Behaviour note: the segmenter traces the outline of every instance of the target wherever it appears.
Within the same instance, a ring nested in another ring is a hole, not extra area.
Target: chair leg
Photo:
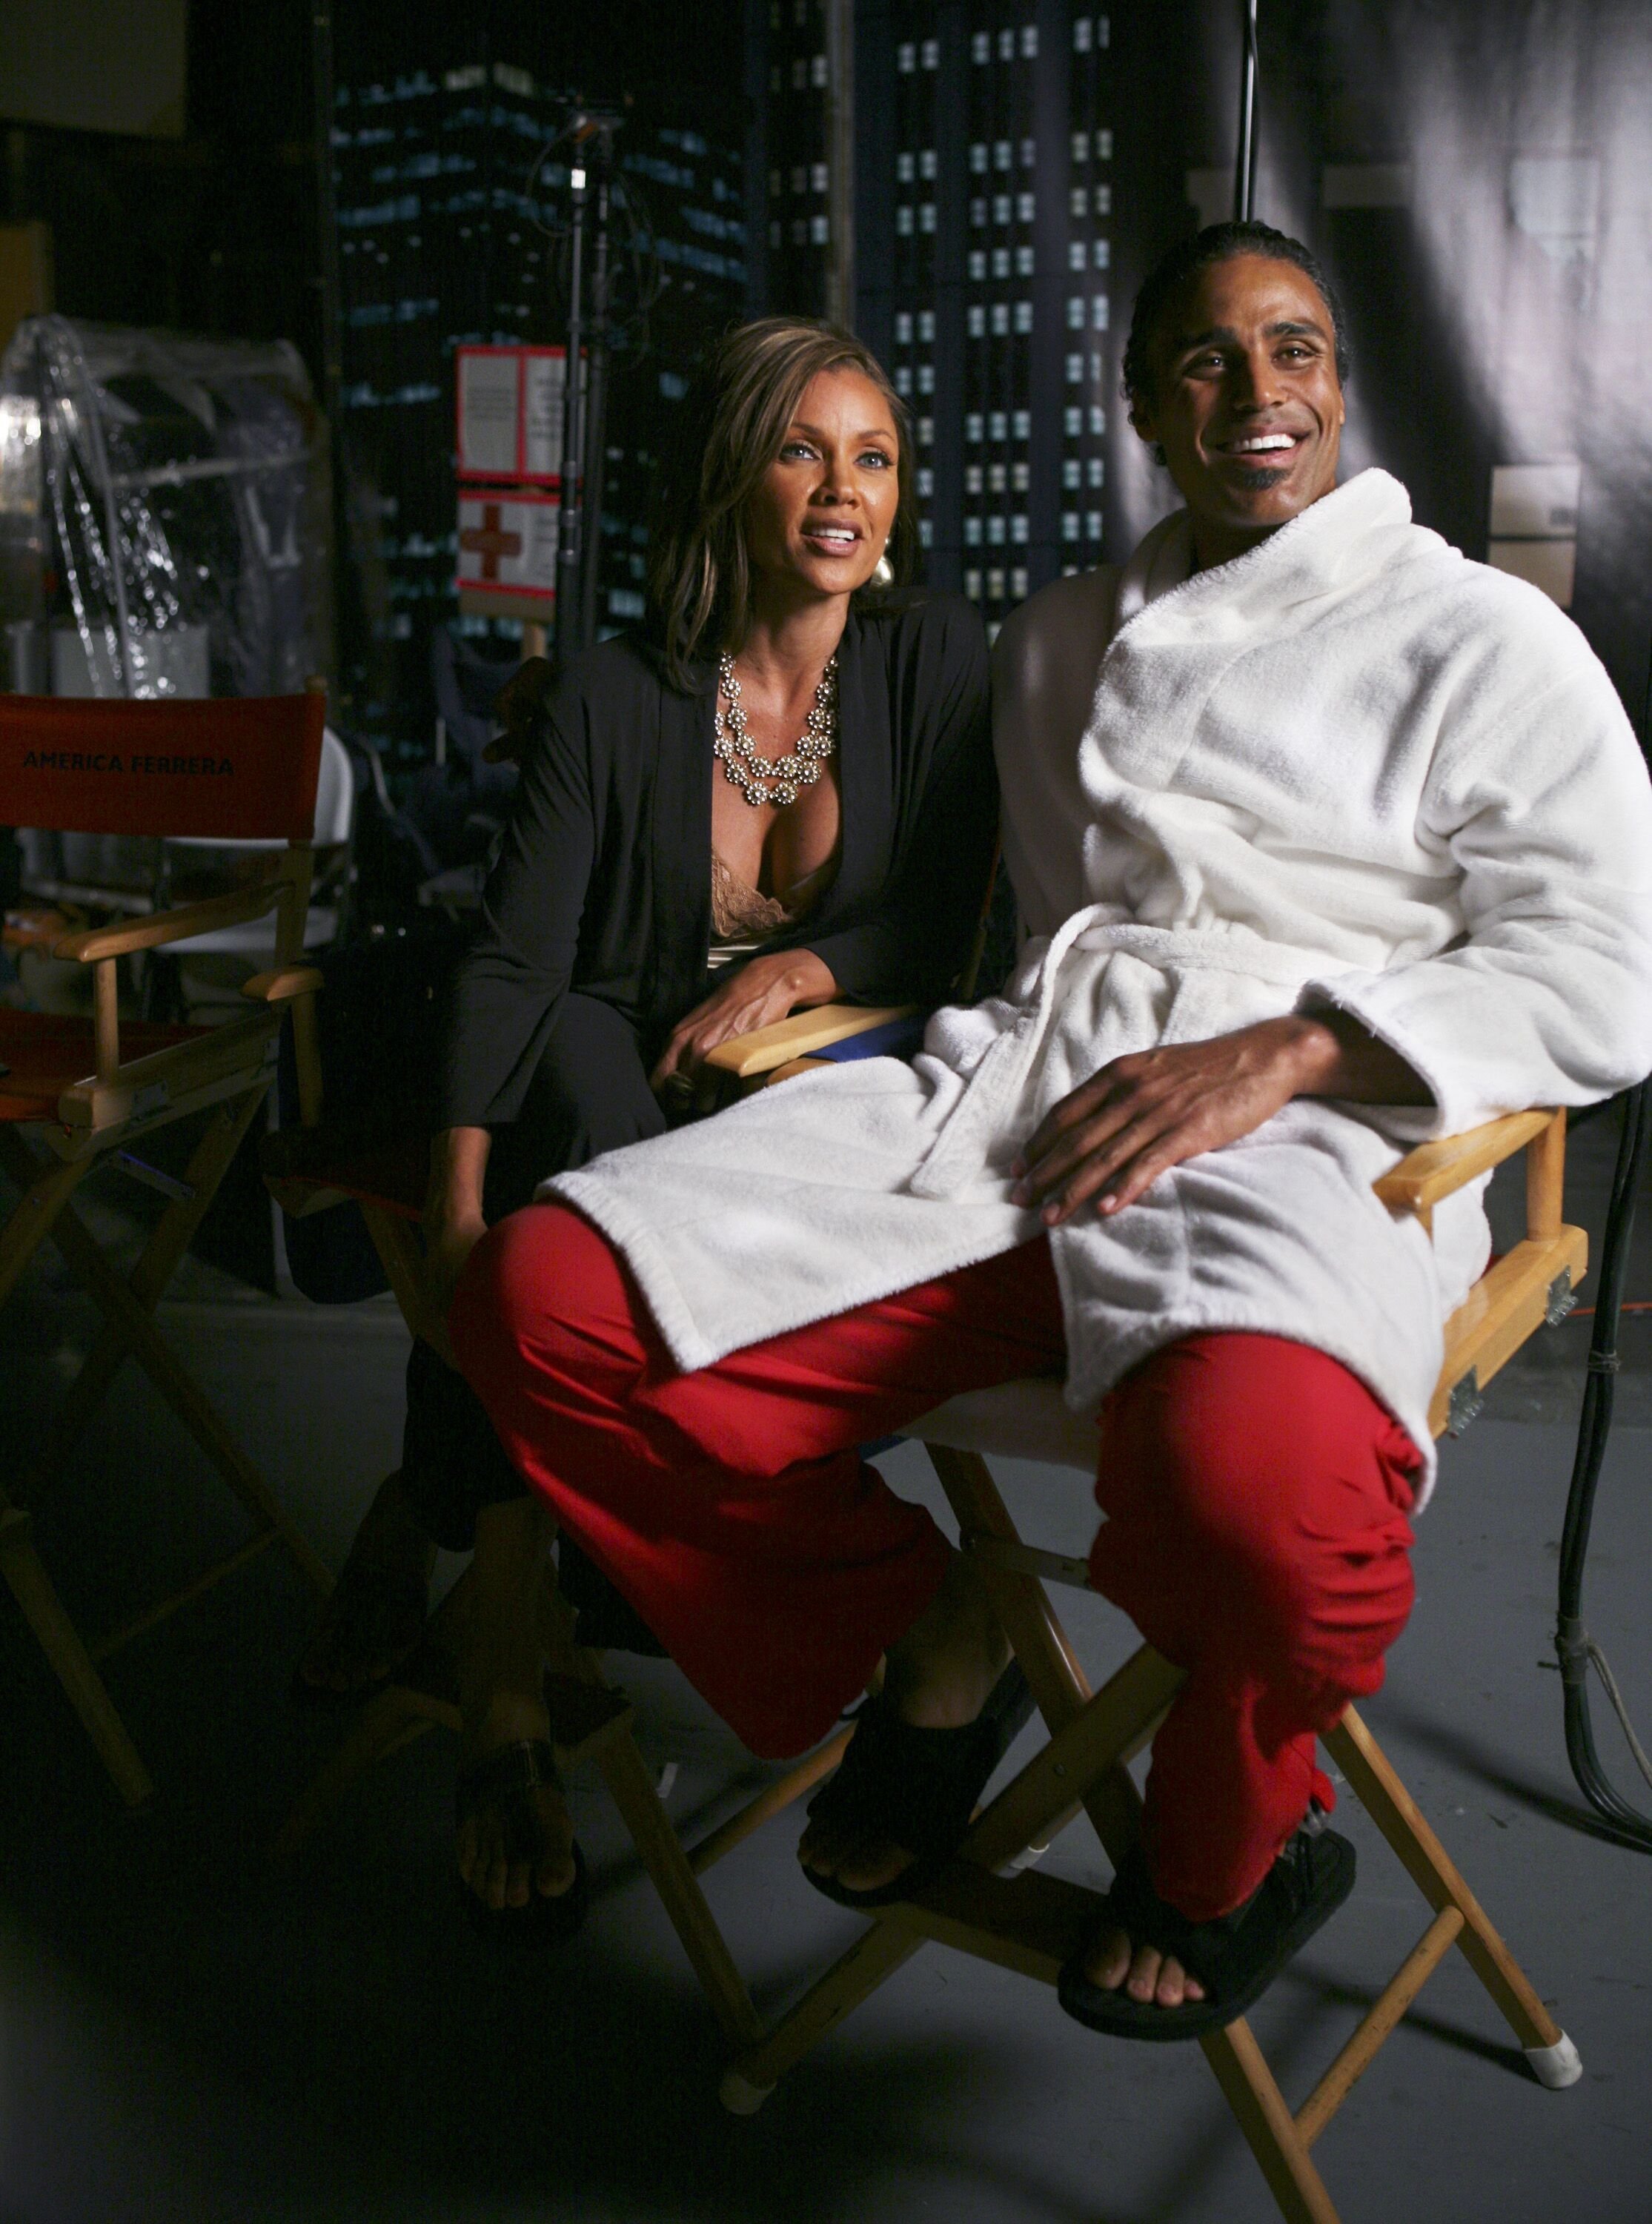
[[[1241,2019],[1199,2043],[1287,2224],[1338,2224],[1337,2212],[1308,2151],[1308,2147],[1245,2019]]]
[[[1059,1731],[1090,1701],[1091,1689],[1041,1583],[1037,1578],[982,1562],[981,1573],[990,1597],[1050,1730]],[[1018,1543],[1018,1533],[983,1456],[932,1444],[925,1447],[958,1520],[966,1543],[974,1535]],[[1084,1806],[1115,1867],[1135,1841],[1139,1825],[1140,1798],[1121,1760],[1094,1779],[1084,1797]]]
[[[1582,2072],[1576,2049],[1544,2005],[1354,1709],[1351,1706],[1324,1742],[1373,1820],[1436,1913],[1453,1906],[1463,1918],[1455,1942],[1514,2031],[1541,2082],[1555,2088],[1574,2082]]]
[[[752,2114],[776,2084],[818,2041],[926,1943],[924,1937],[887,1916],[880,1918],[815,1985],[779,2025],[735,2059],[725,2074],[719,2093],[724,2107],[735,2114]]]
[[[37,1160],[11,1125],[0,1123],[0,1164],[23,1193],[0,1231],[0,1305],[3,1305],[41,1241],[51,1230],[59,1214],[95,1161],[89,1156],[70,1160]]]
[[[837,1766],[853,1734],[853,1724],[847,1725],[765,1787],[757,1796],[686,1852],[690,1867],[697,1876],[703,1873],[759,1829],[791,1805]]]
[[[445,1720],[444,1712],[433,1703],[407,1687],[392,1684],[366,1703],[352,1731],[299,1796],[271,1845],[272,1859],[290,1860],[311,1834],[356,1781],[383,1760]]]
[[[422,1257],[412,1225],[400,1216],[363,1199],[359,1208],[410,1333],[419,1337],[423,1332],[424,1302],[420,1284]]]
[[[70,1618],[64,1608],[33,1544],[29,1517],[0,1496],[0,1567],[29,1626],[121,1795],[129,1807],[141,1807],[153,1797],[154,1785]]]
[[[85,1284],[177,1416],[210,1457],[248,1511],[279,1536],[290,1557],[320,1595],[329,1593],[334,1579],[318,1553],[293,1523],[244,1451],[171,1349],[142,1304],[110,1266],[72,1209],[65,1207],[53,1229],[54,1240],[72,1269]]]
[[[147,1312],[157,1305],[215,1195],[268,1089],[262,1082],[252,1090],[215,1109],[186,1169],[183,1185],[195,1194],[173,1200],[162,1215],[125,1284]],[[23,1494],[27,1502],[36,1503],[73,1452],[132,1348],[129,1339],[115,1324],[106,1322],[66,1396],[60,1399],[43,1450]]]
[[[596,1757],[603,1779],[727,2039],[735,2046],[749,2046],[761,2036],[762,2025],[631,1734],[627,1730],[614,1737]]]

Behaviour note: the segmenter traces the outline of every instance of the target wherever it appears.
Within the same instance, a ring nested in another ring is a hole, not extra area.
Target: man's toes
[[[1131,1998],[1144,2004],[1155,2000],[1163,1957],[1156,1949],[1145,1944],[1138,1944],[1134,1949],[1126,1981],[1126,1989]]]
[[[1085,1967],[1087,1979],[1100,1989],[1113,1992],[1123,1982],[1131,1967],[1132,1949],[1129,1937],[1121,1930],[1114,1930],[1102,1943]]]

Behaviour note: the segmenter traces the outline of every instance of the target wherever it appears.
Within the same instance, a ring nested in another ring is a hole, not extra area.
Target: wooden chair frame
[[[552,1579],[545,1598],[542,1634],[552,1670],[545,1683],[558,1766],[590,1759],[597,1766],[729,2047],[746,2050],[761,2039],[763,2025],[701,1887],[700,1879],[754,1831],[806,1794],[835,1767],[853,1731],[843,1726],[691,1846],[684,1846],[633,1734],[633,1709],[622,1692],[607,1683],[601,1653],[573,1645],[573,1618]],[[351,1731],[294,1803],[274,1842],[276,1856],[289,1860],[351,1786],[379,1762],[434,1727],[459,1731],[460,1715],[442,1660],[462,1611],[464,1576],[432,1618],[427,1642],[415,1663],[365,1702]],[[326,1179],[271,1175],[267,1185],[286,1210],[298,1217],[329,1209],[354,1195],[409,1331],[441,1349],[445,1342],[440,1324],[429,1318],[423,1293],[423,1254],[413,1223],[383,1201],[326,1185]],[[761,1080],[797,1055],[790,1036],[767,1046],[754,1037],[747,1075]],[[898,1014],[854,1008],[846,1021],[811,1038],[811,1049]],[[305,1126],[318,1124],[322,1089],[318,1075],[300,1114]]]
[[[324,1564],[288,1517],[249,1457],[172,1350],[154,1319],[158,1303],[269,1089],[282,1014],[291,1010],[301,1068],[314,1077],[314,997],[321,978],[299,964],[311,876],[311,843],[294,838],[273,861],[266,881],[229,895],[57,937],[50,954],[91,969],[94,1072],[61,1091],[53,1120],[28,1140],[16,1122],[0,1122],[0,1163],[22,1194],[0,1230],[0,1305],[47,1236],[104,1315],[104,1326],[60,1403],[45,1446],[15,1497],[0,1486],[0,1569],[123,1799],[136,1807],[152,1797],[154,1783],[98,1672],[104,1660],[273,1545],[281,1545],[308,1582],[324,1592],[330,1583]],[[28,1509],[62,1472],[127,1357],[135,1357],[255,1521],[252,1537],[172,1594],[89,1646],[76,1629],[41,1562]],[[276,913],[277,965],[244,985],[253,1012],[183,1042],[127,1060],[121,1054],[117,970],[123,957]],[[110,1267],[72,1202],[85,1175],[110,1159],[170,1199],[135,1267],[123,1276]],[[148,1166],[128,1147],[161,1128],[203,1111],[210,1116],[181,1179]],[[318,730],[321,711],[313,700],[304,714]]]
[[[976,1818],[958,1856],[930,1891],[886,1911],[760,2042],[740,2054],[724,2076],[721,2096],[732,2113],[751,2113],[789,2069],[924,1943],[935,1940],[1050,1983],[1094,1924],[1102,1896],[1029,1867],[1006,1877],[1005,1867],[1086,1811],[1115,1867],[1136,1838],[1141,1800],[1126,1765],[1148,1744],[1182,1680],[1181,1671],[1145,1645],[1094,1693],[1044,1587],[1047,1580],[1088,1587],[1085,1563],[1024,1544],[980,1453],[929,1440],[929,1454],[1051,1734],[1049,1742]],[[1582,2074],[1577,2050],[1549,2013],[1352,1707],[1324,1742],[1352,1788],[1418,1887],[1431,1914],[1416,1943],[1301,2107],[1289,2108],[1243,2017],[1200,2044],[1282,2212],[1291,2224],[1336,2224],[1336,2211],[1309,2154],[1313,2145],[1452,1945],[1461,1951],[1513,2031],[1541,2083],[1558,2089]],[[1439,1200],[1523,1147],[1527,1153],[1527,1235],[1494,1265],[1447,1325],[1446,1359],[1431,1409],[1435,1434],[1467,1425],[1485,1383],[1541,1323],[1562,1317],[1587,1263],[1587,1235],[1562,1220],[1565,1114],[1535,1110],[1413,1152],[1376,1185],[1384,1202],[1425,1221]]]

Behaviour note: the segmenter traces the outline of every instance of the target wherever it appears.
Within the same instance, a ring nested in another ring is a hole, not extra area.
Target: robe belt
[[[953,1197],[979,1175],[1027,1082],[1052,1015],[1058,978],[1069,953],[1128,954],[1168,971],[1217,970],[1296,991],[1326,968],[1326,955],[1227,932],[1154,928],[1109,919],[1101,914],[1112,907],[1096,907],[1071,915],[1048,944],[1018,1014],[982,1057],[934,1142],[907,1184],[910,1195],[936,1200]]]

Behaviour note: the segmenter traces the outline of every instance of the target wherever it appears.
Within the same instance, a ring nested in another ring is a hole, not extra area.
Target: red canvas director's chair
[[[267,699],[104,701],[0,696],[0,824],[91,834],[280,841],[262,881],[228,894],[103,926],[19,921],[18,938],[88,970],[91,1008],[87,1020],[0,1008],[0,1165],[21,1194],[0,1231],[0,1304],[48,1235],[105,1322],[54,1417],[38,1460],[14,1492],[0,1486],[0,1568],[123,1796],[137,1805],[154,1786],[98,1673],[110,1654],[277,1542],[319,1591],[329,1586],[325,1568],[161,1334],[154,1310],[270,1086],[281,1014],[292,1008],[302,1090],[315,1097],[313,995],[320,977],[300,964],[311,872],[311,837],[326,702],[316,682],[306,694]],[[75,1628],[40,1559],[28,1508],[60,1475],[127,1356],[135,1356],[254,1519],[251,1538],[179,1590],[88,1647]],[[218,1026],[163,1026],[123,1020],[119,1009],[121,959],[274,913],[275,964],[244,985],[252,1009]],[[94,1169],[113,1166],[169,1199],[130,1271],[111,1266],[73,1204],[75,1191]],[[136,1147],[154,1130],[198,1115],[202,1128],[182,1178],[148,1164]]]

